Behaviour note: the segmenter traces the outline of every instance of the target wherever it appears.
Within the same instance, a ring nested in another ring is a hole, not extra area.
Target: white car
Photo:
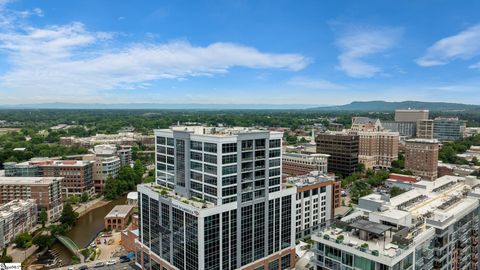
[[[108,266],[111,265],[115,265],[116,264],[116,260],[110,260],[106,262],[107,267]]]

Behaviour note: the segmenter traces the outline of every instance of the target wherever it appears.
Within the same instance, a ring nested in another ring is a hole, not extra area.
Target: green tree
[[[28,248],[32,246],[32,239],[31,235],[25,232],[19,234],[15,237],[14,242],[18,248]]]
[[[138,184],[139,184],[142,182],[143,176],[145,172],[145,167],[144,167],[142,162],[141,161],[137,159],[135,162],[133,169],[136,175],[136,179],[135,183]]]
[[[42,209],[39,215],[39,220],[42,225],[42,228],[45,228],[45,225],[48,220],[48,216],[47,212],[45,208],[42,208]]]
[[[61,215],[60,220],[61,223],[66,225],[70,227],[74,225],[78,218],[78,213],[74,211],[70,203],[66,202],[64,205]]]
[[[407,191],[407,190],[402,189],[397,187],[393,187],[390,189],[390,193],[391,197],[394,197],[399,195]]]
[[[87,192],[83,192],[81,196],[81,202],[85,203],[86,202],[89,200],[89,194]]]
[[[110,175],[107,178],[106,182],[105,180],[104,194],[105,198],[109,199],[110,200],[116,199],[118,196],[118,185],[116,180]]]
[[[13,261],[12,257],[7,255],[7,248],[5,247],[2,252],[2,256],[0,258],[0,263],[11,263]]]
[[[37,246],[41,249],[48,248],[52,247],[56,240],[57,239],[53,236],[47,235],[39,235],[33,238],[33,244]]]

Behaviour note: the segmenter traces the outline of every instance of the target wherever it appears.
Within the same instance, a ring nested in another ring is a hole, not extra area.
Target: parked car
[[[120,263],[124,263],[132,261],[131,260],[131,259],[125,256],[122,256],[120,259]]]
[[[106,262],[107,267],[108,266],[117,264],[116,263],[116,260],[110,260]]]
[[[84,265],[81,266],[77,269],[80,270],[84,270],[88,269],[88,266]]]
[[[105,266],[105,263],[103,262],[99,262],[95,264],[94,267],[95,268],[97,268]]]

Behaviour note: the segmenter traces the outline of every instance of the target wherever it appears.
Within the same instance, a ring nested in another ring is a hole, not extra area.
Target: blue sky
[[[59,102],[79,102],[117,103],[132,102],[252,104],[342,104],[357,100],[384,100],[391,101],[412,100],[460,102],[480,105],[480,1],[353,1],[266,1],[216,0],[198,1],[50,0],[46,1],[0,0],[0,104]]]

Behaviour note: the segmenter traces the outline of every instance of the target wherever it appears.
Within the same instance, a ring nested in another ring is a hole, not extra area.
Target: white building
[[[37,222],[37,205],[34,199],[30,199],[26,200],[14,200],[4,205],[0,206],[0,250],[14,241],[15,237],[19,234],[24,232],[28,232],[34,227]]]
[[[387,270],[402,269],[423,270],[437,269],[441,270],[452,269],[478,269],[478,261],[479,251],[478,247],[480,222],[479,221],[480,209],[479,205],[480,195],[479,180],[474,177],[464,177],[445,176],[433,181],[421,181],[411,184],[412,189],[395,197],[377,194],[371,194],[359,199],[358,209],[330,227],[321,231],[311,238],[316,242],[314,248],[316,269],[378,269]]]
[[[294,267],[295,258],[294,205],[296,186],[281,184],[281,143],[282,133],[240,128],[176,127],[166,130],[155,130],[156,141],[157,165],[156,184],[139,185],[139,194],[140,215],[139,224],[140,237],[137,246],[137,264],[145,269],[224,269],[256,269],[260,267],[275,269],[289,269]]]
[[[332,175],[327,175],[314,171],[309,174],[301,176],[286,178],[287,182],[296,186],[297,190],[296,199],[295,222],[295,229],[296,239],[299,239],[307,237],[313,232],[325,226],[334,217],[334,199],[335,177]]]

